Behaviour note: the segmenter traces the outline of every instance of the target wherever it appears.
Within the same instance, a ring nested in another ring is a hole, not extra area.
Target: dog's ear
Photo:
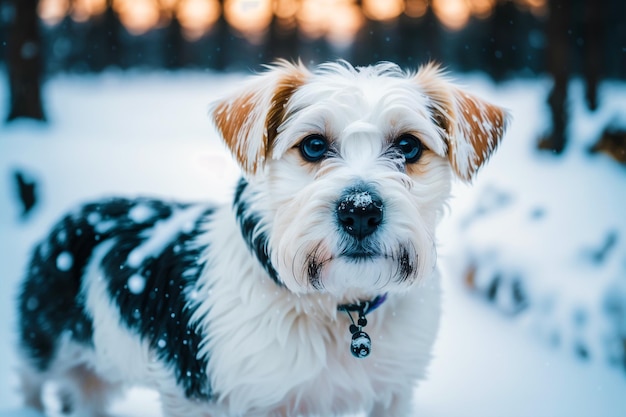
[[[497,147],[504,134],[511,115],[504,109],[465,92],[451,83],[437,64],[431,63],[419,69],[415,79],[422,87],[424,92],[431,99],[431,109],[434,120],[442,130],[448,147],[448,158],[456,174],[465,181],[471,181],[480,167],[486,162]]]
[[[268,71],[255,77],[243,88],[237,93],[214,104],[211,112],[214,122],[226,144],[238,162],[244,172],[249,175],[255,174],[269,155],[280,124],[284,121],[286,114],[286,104],[297,88],[304,83],[308,73],[302,64],[293,64],[282,61],[273,66],[269,67]]]

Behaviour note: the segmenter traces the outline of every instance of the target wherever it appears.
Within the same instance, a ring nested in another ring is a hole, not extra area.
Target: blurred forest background
[[[357,66],[388,60],[410,70],[431,60],[438,61],[473,92],[512,110],[514,117],[505,142],[470,190],[455,183],[454,210],[441,229],[446,303],[432,377],[419,400],[427,407],[420,415],[455,416],[626,416],[626,377],[626,47],[626,0],[0,0],[0,263],[4,272],[0,287],[0,417],[17,415],[2,412],[19,401],[10,388],[13,375],[14,292],[32,247],[58,214],[91,197],[116,193],[195,198],[210,189],[210,198],[227,187],[233,166],[217,135],[209,141],[207,103],[243,78],[224,74],[248,74],[279,58],[303,61],[307,66],[342,58]],[[520,327],[580,361],[594,362],[620,369],[618,377],[591,366],[585,368],[539,349],[517,333]],[[465,300],[467,293],[490,305],[487,312]],[[145,416],[146,400],[135,401],[137,412],[119,414]],[[461,374],[481,381],[469,387]],[[502,313],[503,321],[492,321],[491,311]]]
[[[597,91],[600,80],[610,78],[626,79],[626,2],[621,0],[56,0],[0,0],[0,66],[6,65],[10,85],[11,103],[7,121],[22,117],[46,120],[39,86],[48,77],[61,72],[91,73],[113,68],[169,69],[191,68],[224,71],[257,69],[277,58],[300,59],[308,65],[343,57],[357,66],[384,60],[393,61],[405,67],[413,67],[430,60],[439,61],[454,72],[479,71],[487,73],[496,81],[547,74],[555,80],[552,89],[546,96],[552,112],[553,128],[537,142],[540,148],[559,153],[564,149],[567,118],[567,85],[572,76],[583,77],[586,85],[586,101],[591,111],[598,107]]]

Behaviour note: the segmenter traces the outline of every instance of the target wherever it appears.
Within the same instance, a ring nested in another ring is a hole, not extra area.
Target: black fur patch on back
[[[256,231],[261,220],[261,215],[253,211],[250,207],[245,195],[247,190],[248,184],[246,180],[241,178],[237,186],[235,195],[233,205],[243,238],[250,250],[256,257],[268,274],[279,286],[283,286],[277,272],[272,264],[268,246],[268,237],[265,233]]]
[[[92,322],[85,310],[84,300],[81,292],[82,276],[96,246],[110,238],[114,243],[101,264],[111,298],[119,308],[121,319],[126,326],[148,342],[160,358],[173,369],[177,381],[189,398],[209,398],[211,391],[206,373],[208,360],[196,357],[202,337],[189,322],[194,311],[188,302],[188,295],[203,269],[198,256],[208,248],[193,245],[193,240],[201,233],[202,225],[207,222],[213,209],[208,207],[195,219],[193,224],[171,235],[172,239],[164,244],[161,250],[132,267],[127,263],[129,252],[150,238],[151,232],[160,221],[166,222],[179,210],[187,209],[191,205],[171,204],[149,199],[111,199],[84,206],[78,214],[69,215],[57,224],[50,236],[36,248],[27,277],[22,286],[19,301],[21,343],[34,365],[43,371],[49,366],[59,345],[60,336],[66,334],[75,341],[88,346],[92,344]],[[143,278],[141,291],[137,290],[137,282],[129,284],[132,276]]]
[[[111,296],[119,307],[122,319],[127,326],[138,333],[148,342],[159,358],[172,367],[178,384],[184,389],[186,396],[190,398],[207,399],[211,397],[211,387],[206,374],[208,362],[207,358],[198,357],[199,348],[204,336],[191,324],[191,318],[195,310],[189,303],[189,297],[204,267],[199,257],[209,248],[194,244],[194,239],[203,232],[202,227],[214,210],[208,208],[202,215],[188,230],[182,230],[171,240],[165,246],[158,256],[147,256],[139,265],[129,266],[129,257],[132,251],[143,242],[134,235],[119,235],[116,243],[102,261],[102,267],[109,279],[108,288]],[[143,238],[149,240],[149,233]]]
[[[105,202],[84,205],[78,213],[67,215],[54,227],[50,235],[35,248],[26,277],[21,287],[18,301],[20,341],[23,347],[35,366],[42,371],[46,370],[54,356],[61,336],[66,335],[72,338],[75,342],[90,345],[92,337],[92,323],[90,317],[86,314],[81,289],[83,273],[95,247],[103,241],[111,237],[115,230],[109,226],[119,223],[120,216],[126,215],[136,202],[123,199],[112,199]],[[167,218],[171,213],[171,208],[158,202],[150,202],[155,215],[153,223],[159,218]],[[149,222],[131,227],[137,232],[151,226]]]

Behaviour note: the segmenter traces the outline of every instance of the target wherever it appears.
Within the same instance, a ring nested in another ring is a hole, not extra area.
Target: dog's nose
[[[367,191],[355,191],[348,194],[338,203],[337,210],[337,215],[339,223],[347,233],[361,240],[374,232],[382,222],[383,218],[383,203],[381,198],[374,194]]]

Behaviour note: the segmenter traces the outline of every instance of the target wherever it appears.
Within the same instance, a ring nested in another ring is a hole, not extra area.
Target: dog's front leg
[[[412,390],[407,392],[395,393],[392,398],[391,402],[388,404],[384,404],[381,402],[376,402],[368,415],[370,417],[409,417],[412,409]]]

